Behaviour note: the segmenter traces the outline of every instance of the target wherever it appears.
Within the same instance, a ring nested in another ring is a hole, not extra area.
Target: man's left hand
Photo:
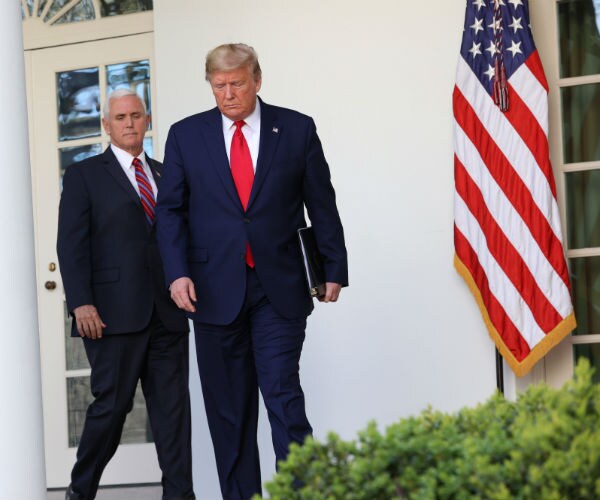
[[[318,299],[321,302],[326,302],[324,303],[332,302],[336,302],[340,294],[342,286],[338,283],[326,282],[326,291],[324,296]]]

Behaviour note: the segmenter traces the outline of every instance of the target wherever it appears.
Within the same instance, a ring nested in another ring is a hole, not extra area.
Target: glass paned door
[[[152,82],[152,34],[145,34],[32,51],[26,55],[29,90],[31,151],[35,213],[37,273],[40,280],[38,299],[39,304],[47,480],[49,487],[65,487],[68,483],[88,404],[92,398],[89,388],[90,370],[81,339],[70,337],[71,321],[67,313],[55,249],[59,201],[64,171],[70,164],[100,153],[108,146],[108,138],[101,127],[101,114],[107,92],[116,88],[126,87],[136,90],[151,110]],[[155,483],[161,479],[142,393],[138,386],[132,411],[128,415],[120,446],[103,475],[102,484]],[[144,142],[146,150],[152,157],[154,132],[149,129]],[[44,282],[56,282],[56,287],[47,289]]]

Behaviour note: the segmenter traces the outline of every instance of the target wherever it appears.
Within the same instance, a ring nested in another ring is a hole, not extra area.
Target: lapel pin
[[[277,134],[279,131],[280,130],[276,127],[273,127],[272,132]]]

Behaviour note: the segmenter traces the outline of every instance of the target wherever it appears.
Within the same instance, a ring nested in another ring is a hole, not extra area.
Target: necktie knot
[[[135,157],[132,161],[135,171],[135,176],[139,190],[140,200],[148,221],[152,226],[155,216],[155,205],[156,203],[153,190],[148,177],[144,171],[142,162],[139,158]]]
[[[138,170],[142,170],[143,172],[143,166],[141,161],[139,158],[135,157],[134,159],[133,157],[132,163],[136,171]]]
[[[235,121],[234,123],[236,127],[236,132],[240,131],[241,132],[242,127],[245,125],[245,121],[241,120],[237,120],[239,121]]]

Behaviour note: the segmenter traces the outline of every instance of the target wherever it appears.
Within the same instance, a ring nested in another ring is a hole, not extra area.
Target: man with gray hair
[[[123,89],[108,95],[101,122],[112,143],[105,152],[69,166],[65,173],[59,211],[57,250],[68,309],[73,318],[72,337],[81,337],[91,367],[90,386],[94,399],[88,408],[69,487],[66,493],[66,500],[89,500],[95,498],[103,470],[117,449],[127,413],[131,410],[137,383],[141,382],[162,474],[163,500],[193,499],[190,430],[190,408],[188,386],[188,321],[171,300],[166,287],[159,253],[155,241],[155,200],[160,181],[161,164],[148,157],[143,150],[143,138],[150,120],[143,101],[134,91]]]
[[[344,237],[328,167],[312,118],[288,109],[268,105],[257,96],[263,78],[255,51],[245,44],[226,44],[213,49],[206,57],[206,75],[217,104],[214,109],[188,117],[172,126],[166,143],[164,174],[157,207],[157,236],[173,301],[194,320],[197,358],[210,431],[214,447],[222,494],[226,500],[245,500],[262,491],[257,442],[258,397],[260,389],[268,414],[277,461],[285,459],[291,442],[301,443],[312,431],[305,410],[305,402],[298,372],[307,318],[314,307],[306,281],[297,230],[307,226],[303,211],[306,207],[324,263],[326,286],[321,302],[336,302],[342,287],[348,284],[347,258]]]

